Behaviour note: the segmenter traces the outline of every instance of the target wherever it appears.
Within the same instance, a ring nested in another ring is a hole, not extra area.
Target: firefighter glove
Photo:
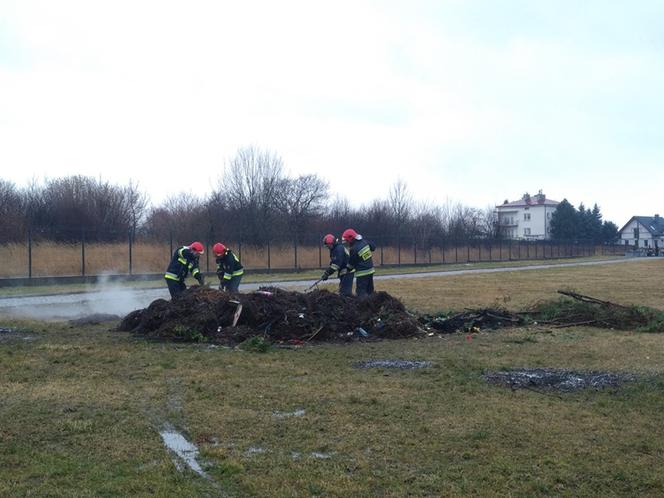
[[[325,281],[329,278],[329,274],[326,272],[324,272],[321,277],[321,280]]]
[[[195,277],[198,281],[200,285],[204,285],[204,278],[202,273],[197,273]]]

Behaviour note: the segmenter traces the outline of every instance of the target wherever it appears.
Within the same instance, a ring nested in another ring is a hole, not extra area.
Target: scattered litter
[[[291,452],[291,458],[294,460],[299,460],[301,457],[301,453],[299,452]]]
[[[599,389],[610,387],[616,388],[627,382],[635,381],[637,378],[634,374],[622,373],[596,372],[580,372],[551,369],[514,369],[516,370],[492,371],[486,372],[483,376],[486,381],[492,384],[500,385],[514,389],[540,388],[563,391],[572,391],[590,388]]]
[[[503,309],[499,309],[484,308],[470,310],[450,315],[442,315],[438,316],[424,315],[419,318],[420,323],[428,330],[433,329],[441,333],[452,333],[460,331],[471,332],[479,332],[486,329],[490,330],[503,327],[523,325],[527,323],[526,317]]]
[[[273,412],[273,417],[278,418],[296,417],[300,417],[305,415],[305,410],[303,409],[298,409],[292,412],[281,412],[277,411]]]
[[[429,361],[411,360],[367,360],[369,361],[359,362],[354,365],[355,368],[365,369],[370,368],[384,368],[408,370],[409,369],[416,369],[429,367],[433,364]]]
[[[0,333],[13,333],[17,332],[17,329],[8,327],[0,327]]]
[[[165,445],[190,468],[199,475],[207,478],[208,477],[196,460],[199,452],[197,447],[186,439],[182,434],[172,429],[164,429],[160,434]],[[179,461],[174,460],[175,465],[180,468]]]
[[[369,335],[362,327],[358,327],[355,331],[355,334],[361,337],[368,337]]]

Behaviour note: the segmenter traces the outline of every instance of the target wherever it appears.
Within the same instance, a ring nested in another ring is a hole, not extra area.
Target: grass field
[[[73,327],[65,323],[3,322],[0,327],[19,327],[20,333],[0,333],[0,496],[174,496],[340,496],[663,496],[664,480],[660,468],[664,452],[664,439],[659,436],[664,422],[664,335],[583,328],[557,329],[538,327],[446,336],[412,340],[316,346],[258,354],[208,346],[146,342],[124,333],[108,332],[108,326]],[[410,308],[428,312],[499,303],[516,310],[540,299],[552,298],[561,286],[621,303],[640,303],[664,309],[664,261],[655,260],[628,264],[379,282],[379,288],[400,296]],[[543,367],[637,373],[640,380],[615,390],[554,393],[506,389],[486,384],[480,376],[486,369]],[[176,467],[158,432],[173,426],[198,446],[207,479]],[[432,368],[409,371],[353,368],[356,361],[389,358],[432,361]]]

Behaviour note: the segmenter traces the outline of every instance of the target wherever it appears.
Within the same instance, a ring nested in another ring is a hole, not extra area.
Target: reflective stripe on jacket
[[[330,263],[326,273],[331,276],[335,271],[339,277],[349,272],[347,266],[349,258],[349,250],[340,243],[336,241],[330,250]]]
[[[349,270],[355,271],[355,278],[366,276],[375,273],[372,257],[372,251],[375,250],[375,246],[363,239],[357,240],[350,245],[350,251],[348,265]]]
[[[199,258],[186,246],[182,246],[175,251],[164,276],[166,279],[184,282],[185,279],[189,272],[195,277],[200,272],[199,265]]]
[[[233,277],[243,275],[244,271],[243,267],[238,258],[230,249],[227,249],[224,255],[216,258],[217,269],[216,271],[219,276],[225,280],[229,280]]]

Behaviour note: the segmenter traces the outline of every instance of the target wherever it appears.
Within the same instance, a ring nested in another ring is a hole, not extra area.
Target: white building
[[[664,247],[664,219],[657,214],[652,217],[644,216],[634,216],[620,229],[619,234],[621,239],[625,245],[634,245],[635,247],[659,249]]]
[[[545,240],[551,238],[550,229],[551,216],[556,209],[559,202],[547,198],[540,189],[537,195],[531,196],[527,193],[519,200],[514,202],[505,201],[502,205],[496,206],[497,220],[502,236],[509,239]]]

